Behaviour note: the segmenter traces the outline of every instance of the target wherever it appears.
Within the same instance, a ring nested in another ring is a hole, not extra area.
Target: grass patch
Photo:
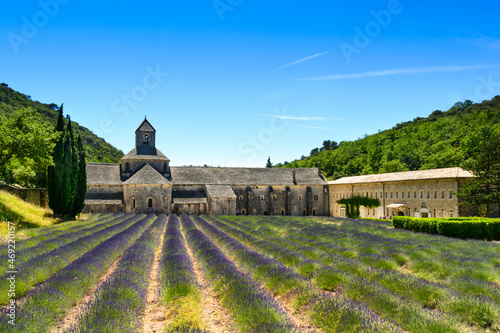
[[[24,201],[18,197],[5,191],[0,191],[0,238],[2,241],[6,241],[8,226],[8,222],[14,222],[16,225],[16,235],[18,238],[22,238],[26,237],[26,232],[18,229],[25,229],[42,227],[46,227],[58,222],[59,220],[53,217],[52,211],[29,203]]]

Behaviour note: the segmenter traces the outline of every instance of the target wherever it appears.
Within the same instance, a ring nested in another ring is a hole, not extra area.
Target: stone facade
[[[84,212],[119,211],[129,213],[168,213],[243,215],[255,214],[262,215],[329,215],[327,182],[319,168],[300,169],[250,168],[169,167],[170,160],[155,147],[156,131],[148,121],[144,120],[135,133],[135,141],[136,147],[121,159],[119,164],[87,163],[87,174],[88,192]]]
[[[345,217],[345,208],[336,202],[340,199],[359,195],[379,199],[381,203],[380,207],[373,209],[360,208],[361,217],[379,218],[384,217],[391,217],[395,215],[402,215],[416,217],[449,217],[468,216],[474,214],[474,208],[459,204],[456,194],[460,186],[466,183],[473,175],[459,168],[445,168],[432,170],[405,172],[387,174],[350,177],[343,178],[329,183],[330,191],[330,211],[332,216]]]
[[[464,216],[475,214],[477,208],[458,205],[456,194],[459,187],[473,176],[459,168],[451,168],[342,178],[329,183],[322,174],[320,167],[299,169],[281,168],[249,168],[171,167],[169,159],[155,147],[156,131],[146,118],[135,132],[136,147],[121,159],[119,164],[87,163],[87,180],[88,188],[85,212],[165,213],[244,215],[345,216],[345,209],[337,201],[357,194],[381,199],[381,206],[375,209],[361,208],[361,216],[377,218],[398,215],[428,217],[432,216],[441,217]]]

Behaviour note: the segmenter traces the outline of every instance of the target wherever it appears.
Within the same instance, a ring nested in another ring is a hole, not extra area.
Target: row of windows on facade
[[[369,192],[357,192],[356,195],[374,198],[384,198],[384,193],[380,191],[380,197],[378,192],[371,192],[369,195]],[[405,199],[406,191],[400,192],[385,192],[385,199],[390,197],[392,199],[394,198],[399,199],[401,194],[401,199]],[[351,197],[349,192],[340,193],[338,192],[334,194],[332,192],[332,198],[347,198]],[[439,197],[438,191],[434,191],[433,196],[434,199],[446,199],[446,191],[442,190]],[[424,190],[418,191],[413,191],[413,198],[416,199],[418,198],[423,199],[424,197]],[[453,199],[455,192],[449,191],[448,199]],[[427,199],[431,199],[431,191],[427,191],[425,196]],[[407,199],[411,199],[411,191],[407,191]],[[419,195],[417,195],[419,191]]]
[[[147,201],[147,207],[149,208],[153,208],[153,198],[148,198]],[[131,198],[131,208],[134,209],[136,208],[136,200],[135,198]],[[165,197],[165,206],[169,205],[168,204],[168,197]]]
[[[446,210],[442,209],[438,212],[436,209],[432,209],[432,217],[446,217],[445,215],[445,211]],[[374,216],[372,217],[377,217],[377,208],[369,209],[365,208],[366,215],[367,217]],[[337,206],[336,209],[337,214],[338,212],[338,208],[340,207],[340,215],[345,217],[345,206],[341,205],[343,206]],[[454,209],[453,211],[452,209],[448,211],[448,217],[454,217]],[[406,216],[411,216],[412,210],[411,208],[407,208]],[[417,216],[419,212],[417,208],[414,208],[413,212],[413,216]],[[386,216],[391,216],[391,210],[388,208],[386,208]]]
[[[240,213],[242,214],[240,215],[247,215],[247,213],[245,209],[241,209]],[[317,215],[317,211],[316,209],[312,209],[312,215],[315,216]],[[286,213],[285,209],[283,207],[281,210],[281,215],[285,215]],[[253,215],[257,215],[257,211],[255,208],[252,213]],[[303,209],[303,215],[306,216],[307,214],[307,213],[306,209]],[[268,215],[268,211],[264,212],[264,215]]]
[[[273,195],[273,200],[277,200],[278,199],[278,195],[276,194]],[[244,196],[242,195],[239,196],[239,201],[243,201],[244,200]],[[319,195],[314,195],[314,200],[319,200]],[[303,196],[301,193],[299,196],[299,200],[303,200]],[[261,195],[260,199],[263,200],[265,200],[265,195]],[[249,196],[249,199],[252,200],[255,198],[253,196]]]

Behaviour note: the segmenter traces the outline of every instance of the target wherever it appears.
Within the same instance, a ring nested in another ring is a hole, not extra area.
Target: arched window
[[[245,209],[241,209],[241,215],[246,215],[246,210]]]
[[[261,200],[265,200],[265,196],[263,195],[261,195]]]
[[[133,196],[131,199],[131,208],[134,209],[136,208],[136,200]]]
[[[154,199],[150,198],[148,200],[148,208],[152,208],[153,206],[153,200]]]
[[[303,196],[301,193],[299,196],[299,200],[303,200]]]
[[[454,211],[452,210],[449,211],[449,215],[450,219],[452,217],[454,217]]]
[[[277,200],[278,198],[276,194],[274,194],[273,197],[274,200]]]
[[[283,209],[281,209],[281,215],[285,215],[285,210]]]
[[[244,199],[243,195],[240,195],[239,197],[239,201],[243,201]]]
[[[318,210],[314,209],[312,211],[313,216],[316,216],[317,215],[317,211]]]
[[[149,135],[147,134],[143,134],[143,139],[142,137],[143,141],[143,144],[148,145],[149,145]]]

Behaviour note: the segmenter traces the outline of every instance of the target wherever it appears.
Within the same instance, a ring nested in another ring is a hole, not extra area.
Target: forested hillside
[[[500,95],[490,100],[475,104],[470,101],[456,103],[452,108],[445,112],[437,110],[433,112],[426,118],[416,118],[412,121],[398,124],[392,128],[354,141],[342,142],[338,143],[331,140],[324,140],[323,147],[313,149],[310,155],[289,163],[278,164],[277,167],[314,167],[321,161],[323,173],[330,179],[356,175],[450,167],[459,166],[464,162],[465,156],[462,144],[463,140],[473,132],[483,127],[500,127]]]
[[[57,111],[59,106],[55,104],[44,104],[40,102],[32,100],[30,96],[21,93],[9,88],[7,84],[3,83],[0,86],[0,115],[8,115],[14,112],[15,109],[31,107],[39,116],[40,121],[54,128],[58,117]],[[122,151],[117,149],[103,139],[94,134],[86,128],[74,122],[73,124],[75,132],[81,136],[86,153],[86,162],[99,162],[116,163],[124,155]],[[71,115],[71,110],[67,110]]]

